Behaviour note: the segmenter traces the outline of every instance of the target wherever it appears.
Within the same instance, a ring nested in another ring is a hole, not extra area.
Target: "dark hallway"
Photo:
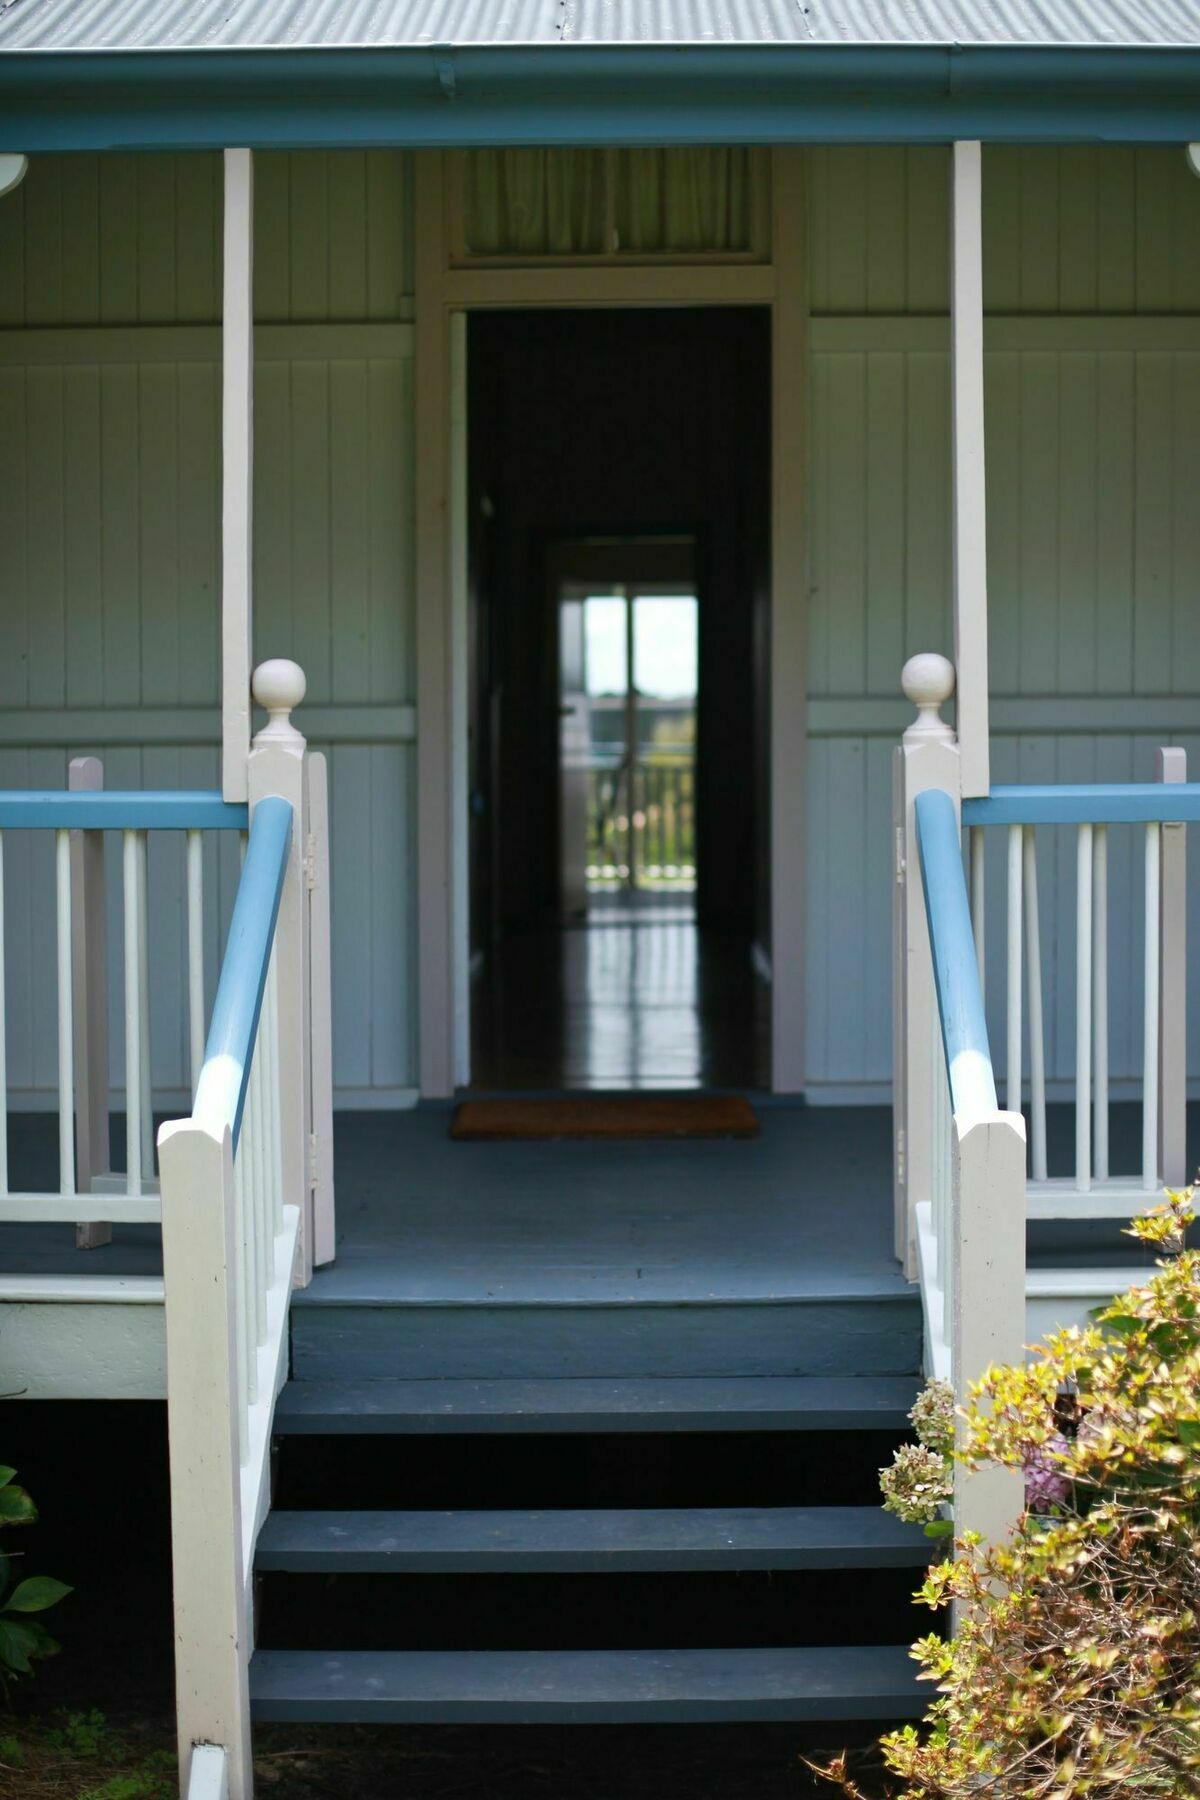
[[[769,1010],[767,889],[768,331],[759,309],[489,313],[471,317],[469,343],[470,595],[469,636],[472,1086],[491,1089],[769,1086]]]

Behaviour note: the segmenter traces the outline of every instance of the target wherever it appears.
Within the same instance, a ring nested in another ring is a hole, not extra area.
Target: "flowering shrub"
[[[950,1535],[952,1525],[938,1517],[943,1506],[951,1499],[953,1491],[953,1453],[955,1412],[952,1388],[946,1381],[932,1380],[918,1397],[909,1415],[919,1442],[901,1446],[895,1453],[893,1464],[879,1474],[885,1509],[907,1522],[924,1524],[928,1536]]]
[[[954,1638],[927,1637],[913,1647],[924,1677],[939,1688],[922,1730],[910,1726],[883,1739],[884,1761],[908,1800],[1127,1800],[1132,1796],[1200,1796],[1200,1252],[1184,1250],[1184,1232],[1194,1219],[1192,1189],[1135,1223],[1131,1234],[1170,1253],[1153,1276],[1098,1313],[1094,1326],[1059,1331],[1022,1367],[992,1369],[973,1392],[965,1417],[964,1462],[1024,1469],[1027,1509],[1007,1543],[992,1548],[962,1541],[956,1559],[933,1567],[918,1597],[934,1609],[960,1602]],[[917,1503],[933,1483],[929,1464],[913,1454],[890,1473],[892,1510]]]

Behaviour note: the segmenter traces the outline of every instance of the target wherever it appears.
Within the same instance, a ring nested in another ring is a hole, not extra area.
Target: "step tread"
[[[920,1528],[902,1523],[875,1505],[834,1507],[500,1511],[275,1511],[267,1517],[257,1542],[256,1565],[260,1571],[327,1572],[594,1571],[888,1567],[926,1564],[932,1548]]]
[[[255,1652],[250,1669],[251,1710],[259,1720],[322,1722],[681,1722],[692,1721],[889,1719],[920,1716],[928,1699],[904,1645],[768,1649],[401,1652],[364,1651],[337,1653],[273,1650]]]
[[[276,1410],[275,1430],[286,1434],[504,1432],[903,1429],[919,1385],[914,1376],[755,1376],[722,1378],[669,1376],[661,1377],[466,1380],[381,1378],[340,1381],[294,1380],[283,1390]]]

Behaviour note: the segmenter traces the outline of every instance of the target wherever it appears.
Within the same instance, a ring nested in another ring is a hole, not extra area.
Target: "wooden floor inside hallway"
[[[750,943],[744,936],[698,927],[690,894],[594,894],[585,920],[511,934],[493,948],[472,987],[472,1084],[477,1088],[500,1090],[682,1088],[765,1088],[769,1086],[770,991],[755,970]]]

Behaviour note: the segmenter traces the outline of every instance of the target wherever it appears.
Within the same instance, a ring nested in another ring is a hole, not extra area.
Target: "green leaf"
[[[1120,1314],[1104,1314],[1101,1308],[1099,1315],[1107,1326],[1120,1337],[1127,1338],[1141,1328],[1143,1321],[1133,1316]]]
[[[0,1465],[0,1488],[6,1486],[14,1479],[17,1472],[14,1468],[3,1465]]]
[[[31,1660],[53,1654],[59,1646],[39,1624],[0,1619],[0,1667],[19,1674],[31,1673]]]
[[[26,1491],[16,1486],[6,1485],[0,1487],[0,1524],[23,1524],[35,1522],[38,1516],[35,1505]]]
[[[1181,1442],[1190,1447],[1200,1446],[1200,1420],[1181,1420],[1177,1424],[1178,1433]]]
[[[4,1606],[3,1612],[34,1613],[43,1611],[55,1605],[72,1592],[70,1587],[53,1578],[41,1576],[27,1578],[18,1585]]]
[[[954,1530],[954,1524],[952,1520],[940,1519],[925,1524],[923,1529],[926,1537],[932,1539],[940,1539],[950,1537]]]

